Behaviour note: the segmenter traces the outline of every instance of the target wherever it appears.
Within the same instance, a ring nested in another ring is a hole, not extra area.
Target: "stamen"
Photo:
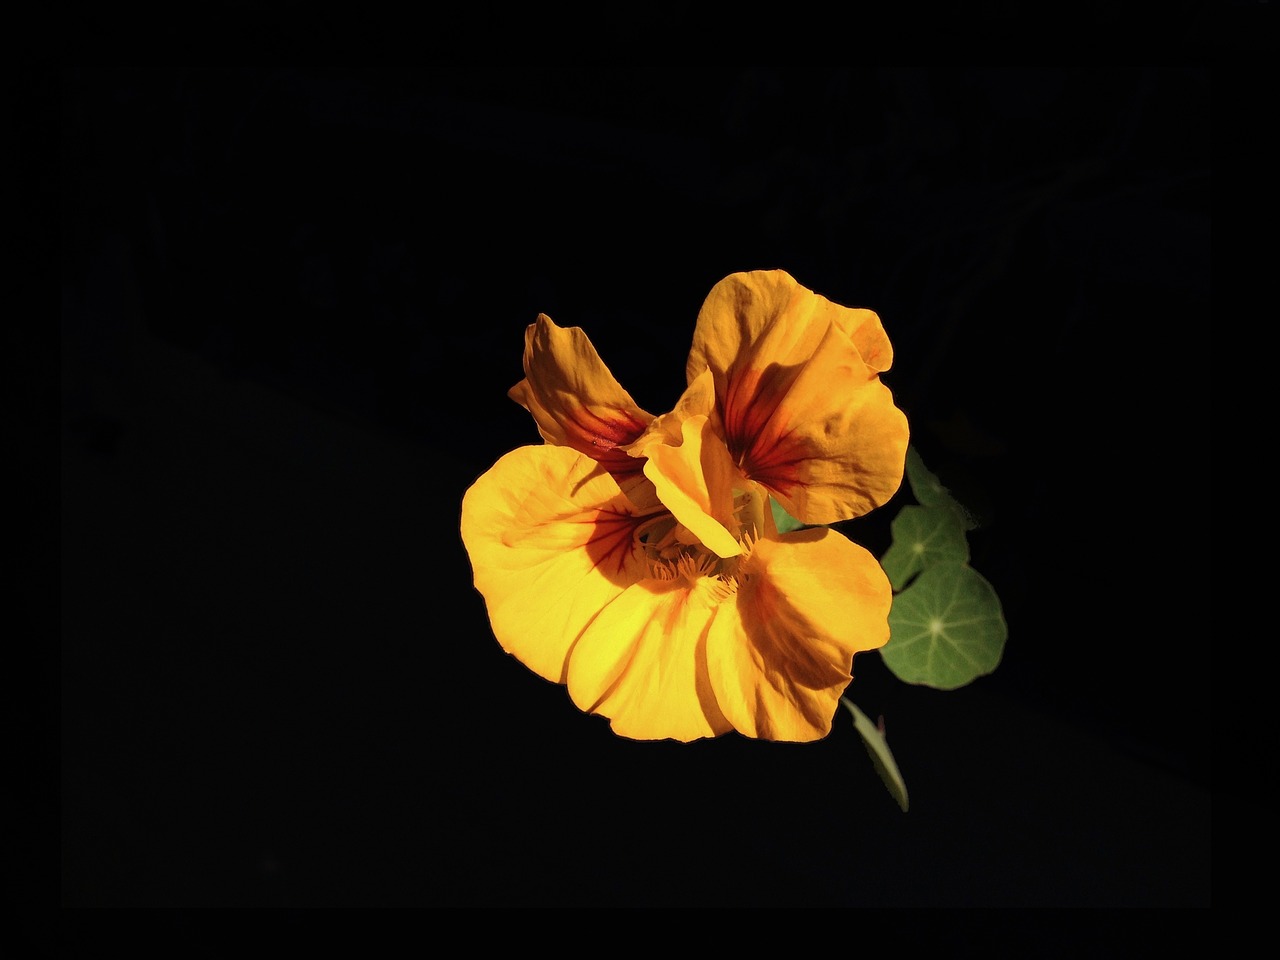
[[[707,602],[717,604],[733,596],[739,585],[735,575],[726,572],[725,565],[736,562],[732,560],[727,561],[699,548],[687,548],[685,552],[673,558],[650,562],[649,573],[651,578],[666,582],[682,578]]]

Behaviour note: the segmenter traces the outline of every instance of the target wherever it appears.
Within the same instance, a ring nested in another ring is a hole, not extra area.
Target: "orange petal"
[[[823,738],[830,730],[839,699],[851,679],[854,653],[880,647],[889,639],[888,615],[893,593],[883,569],[869,552],[829,528],[814,528],[758,541],[740,568],[736,602],[721,604],[707,637],[706,658],[716,701],[734,728],[748,736],[777,740],[806,741]]]
[[[893,354],[892,347],[879,316],[874,311],[863,308],[842,308],[835,313],[834,321],[844,334],[850,338],[863,361],[870,369],[880,373],[886,371],[892,366]]]
[[[595,462],[564,446],[524,446],[505,455],[467,490],[462,503],[461,534],[472,564],[475,585],[485,601],[494,633],[501,646],[547,680],[565,683],[566,659],[572,645],[594,617],[628,587],[647,574],[647,563],[635,540],[636,527],[645,519],[622,493],[615,479]]]
[[[728,375],[740,365],[755,363],[760,341],[771,329],[776,336],[770,345],[770,356],[760,359],[760,364],[773,363],[789,366],[803,363],[811,354],[827,328],[843,308],[804,288],[784,270],[735,273],[718,282],[709,293],[700,310],[686,369],[687,381],[691,382],[708,367],[714,372],[716,397],[723,402],[728,384]]]
[[[720,580],[689,570],[671,580],[650,579],[634,585],[607,606],[585,630],[570,656],[568,674],[569,694],[581,709],[609,717],[615,734],[635,739],[671,739],[686,741],[719,735],[732,728],[715,702],[705,657],[706,634],[717,604],[727,593]]]
[[[700,312],[686,372],[692,380],[712,371],[717,413],[731,457],[749,478],[765,486],[791,515],[808,524],[824,524],[859,516],[890,499],[901,484],[909,432],[905,415],[894,405],[891,392],[877,376],[891,362],[892,352],[878,317],[873,312],[841,307],[803,287],[782,270],[731,275],[714,287]]]
[[[607,368],[580,327],[561,328],[543,314],[537,320],[526,329],[524,359],[525,378],[508,392],[510,397],[532,413],[541,435],[547,443],[569,446],[599,462],[615,474],[637,474],[642,467],[619,448],[639,438],[653,417],[636,404]]]
[[[736,450],[744,473],[770,490],[791,515],[808,524],[825,524],[860,516],[891,499],[901,485],[909,436],[907,418],[894,404],[891,391],[877,378],[865,379],[846,339],[832,327],[808,362],[788,376],[755,378],[755,371],[744,371],[739,380],[753,400],[723,412],[725,436],[731,450]]]
[[[740,476],[723,443],[713,430],[706,414],[686,419],[681,426],[682,443],[678,446],[656,443],[649,445],[643,473],[653,484],[661,501],[676,519],[692,533],[701,544],[721,557],[735,557],[743,551],[736,537],[736,522],[733,517],[734,485]]]
[[[714,383],[711,371],[707,370],[690,382],[672,410],[653,419],[639,438],[628,446],[627,451],[634,457],[647,456],[652,444],[661,443],[677,446],[683,442],[682,426],[688,418],[701,415],[710,416],[715,409]]]

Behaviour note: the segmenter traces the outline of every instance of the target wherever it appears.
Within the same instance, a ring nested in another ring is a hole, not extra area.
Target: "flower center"
[[[692,580],[707,577],[715,577],[729,585],[735,585],[738,568],[750,553],[750,546],[762,531],[764,498],[754,485],[748,489],[735,491],[731,534],[745,547],[742,555],[723,559],[707,548],[669,512],[663,511],[656,513],[638,525],[635,532],[635,541],[643,550],[650,566],[651,576],[664,580],[682,577]]]

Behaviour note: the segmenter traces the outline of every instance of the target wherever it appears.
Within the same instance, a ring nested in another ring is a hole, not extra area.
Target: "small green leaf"
[[[965,531],[976,529],[977,524],[970,512],[952,496],[946,487],[942,485],[937,476],[927,469],[914,445],[908,445],[905,464],[906,475],[913,494],[921,505],[948,511],[954,513]]]
[[[803,528],[805,525],[787,513],[774,498],[770,497],[769,500],[775,522],[779,533],[786,533]]]
[[[889,616],[890,640],[880,651],[885,665],[902,681],[947,690],[955,689],[995,670],[1001,660],[1008,629],[998,597],[988,581],[965,563],[947,563],[925,568],[909,587],[894,597]]]
[[[912,577],[927,567],[950,562],[966,562],[970,555],[964,529],[958,516],[951,510],[908,505],[901,508],[891,525],[892,540],[890,546],[881,559],[881,564],[889,578],[894,591],[901,591]]]
[[[893,797],[904,813],[908,811],[909,803],[907,789],[885,737],[883,729],[875,724],[848,698],[842,697],[840,702],[851,712],[855,727],[861,736],[877,772]]]

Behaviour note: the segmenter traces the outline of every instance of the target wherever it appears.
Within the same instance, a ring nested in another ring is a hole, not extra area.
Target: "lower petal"
[[[705,650],[707,631],[717,605],[725,596],[725,586],[715,577],[697,576],[667,580],[649,579],[631,587],[606,607],[588,627],[571,653],[568,672],[569,693],[581,709],[609,717],[615,734],[636,739],[670,739],[685,741],[720,735],[732,728],[716,703],[708,673]]]
[[[633,534],[643,518],[607,472],[594,461],[562,446],[543,445],[519,448],[505,455],[466,492],[462,503],[461,534],[473,568],[475,586],[485,600],[493,631],[501,646],[546,679],[564,683],[567,653],[596,614],[646,573],[647,564]]]
[[[758,541],[740,569],[736,602],[721,605],[708,633],[706,653],[715,700],[731,724],[744,735],[774,740],[811,741],[827,736],[841,696],[851,679],[854,653],[881,647],[889,638],[888,615],[893,593],[883,569],[869,552],[831,529],[816,528]]]

